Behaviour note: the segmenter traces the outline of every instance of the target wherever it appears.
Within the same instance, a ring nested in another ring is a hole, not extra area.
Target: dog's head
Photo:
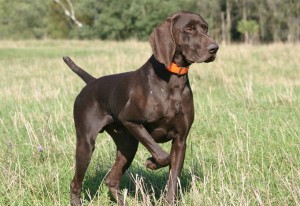
[[[185,62],[189,65],[195,62],[199,63],[204,62],[210,62],[215,60],[218,48],[218,44],[207,34],[208,30],[208,25],[201,16],[195,13],[189,12],[177,12],[168,18],[157,27],[155,29],[150,36],[150,40],[149,41],[154,55],[157,60],[162,63],[167,67],[169,67],[173,60],[175,53],[181,55]]]

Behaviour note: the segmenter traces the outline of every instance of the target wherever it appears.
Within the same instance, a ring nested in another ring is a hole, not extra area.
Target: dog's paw
[[[81,206],[82,205],[82,201],[81,201],[80,197],[76,196],[77,197],[73,196],[73,199],[71,195],[71,201],[70,202],[71,206]]]
[[[169,165],[169,163],[164,165],[161,165],[156,162],[153,157],[151,157],[147,159],[145,163],[145,166],[150,169],[152,170],[156,170],[158,169]]]
[[[170,155],[168,153],[164,152],[165,153],[161,153],[160,156],[159,154],[157,158],[154,158],[154,162],[158,165],[160,165],[162,167],[168,166],[170,163]]]
[[[155,162],[153,157],[151,157],[147,159],[145,163],[145,166],[150,169],[152,170],[156,170],[160,168],[161,167],[157,164]]]

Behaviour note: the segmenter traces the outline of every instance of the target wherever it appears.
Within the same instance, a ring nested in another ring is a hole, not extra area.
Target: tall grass
[[[192,65],[189,75],[194,95],[196,118],[188,139],[188,145],[185,164],[178,191],[178,205],[300,205],[300,45],[271,44],[259,46],[241,45],[221,46],[215,63]],[[150,46],[146,43],[133,41],[121,42],[82,41],[0,41],[0,205],[67,205],[69,201],[69,186],[74,170],[75,133],[72,116],[72,108],[74,100],[84,83],[64,65],[61,56],[70,55],[78,64],[95,76],[99,76],[138,69],[151,55]],[[168,174],[167,168],[156,171],[149,171],[144,167],[144,163],[149,154],[141,145],[134,161],[124,176],[121,187],[130,205],[162,205],[164,201],[165,186]],[[112,205],[103,180],[114,161],[115,147],[109,136],[101,133],[98,138],[95,152],[86,176],[83,193],[85,205]],[[170,150],[170,143],[162,145],[166,150]]]

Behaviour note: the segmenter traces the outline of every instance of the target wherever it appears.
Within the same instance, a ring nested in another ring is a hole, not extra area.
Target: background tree
[[[142,40],[147,40],[154,27],[174,12],[182,10],[193,11],[202,15],[209,24],[209,34],[220,42],[225,42],[229,43],[233,41],[238,42],[242,41],[249,42],[254,39],[263,42],[281,41],[296,42],[300,41],[300,0],[294,0],[187,0],[167,1],[155,0],[79,0],[74,1],[70,0],[18,0],[10,1],[0,0],[0,39],[53,38],[103,39],[122,40],[132,38]]]
[[[45,15],[47,8],[43,2],[38,0],[18,0],[10,1],[0,0],[0,39],[7,38],[35,38],[39,39],[45,36],[45,30],[46,26],[45,21]]]
[[[244,20],[244,19],[238,22],[237,30],[243,34],[248,38],[245,38],[245,43],[253,43],[254,39],[256,36],[258,32],[259,28],[259,26],[257,22],[253,20]],[[247,35],[247,36],[245,35],[246,33]]]
[[[287,39],[290,42],[294,42],[299,41],[300,37],[300,1],[295,0],[293,1],[287,1],[285,5],[284,3],[284,10],[287,21],[286,20],[288,30]]]
[[[63,10],[65,15],[71,19],[78,27],[82,27],[82,23],[78,21],[75,15],[75,12],[73,4],[71,1],[72,0],[66,0],[66,5],[63,1],[59,0],[54,0],[54,2],[60,5]]]

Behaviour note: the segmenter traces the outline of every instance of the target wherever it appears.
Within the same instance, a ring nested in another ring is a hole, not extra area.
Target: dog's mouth
[[[197,54],[196,56],[195,54],[193,58],[187,58],[184,56],[187,63],[190,65],[196,62],[197,63],[201,63],[203,62],[208,63],[214,61],[216,58],[216,54],[209,54],[208,58],[207,56],[201,56]]]
[[[186,58],[186,62],[190,65],[194,63],[196,61],[194,61],[187,59]]]
[[[216,54],[211,54],[213,55],[210,55],[207,57],[198,58],[197,60],[193,61],[194,64],[194,62],[201,63],[203,62],[208,63],[214,61],[216,58]]]
[[[203,61],[206,63],[208,63],[214,61],[216,58],[216,54],[214,54],[212,55],[205,60]]]

